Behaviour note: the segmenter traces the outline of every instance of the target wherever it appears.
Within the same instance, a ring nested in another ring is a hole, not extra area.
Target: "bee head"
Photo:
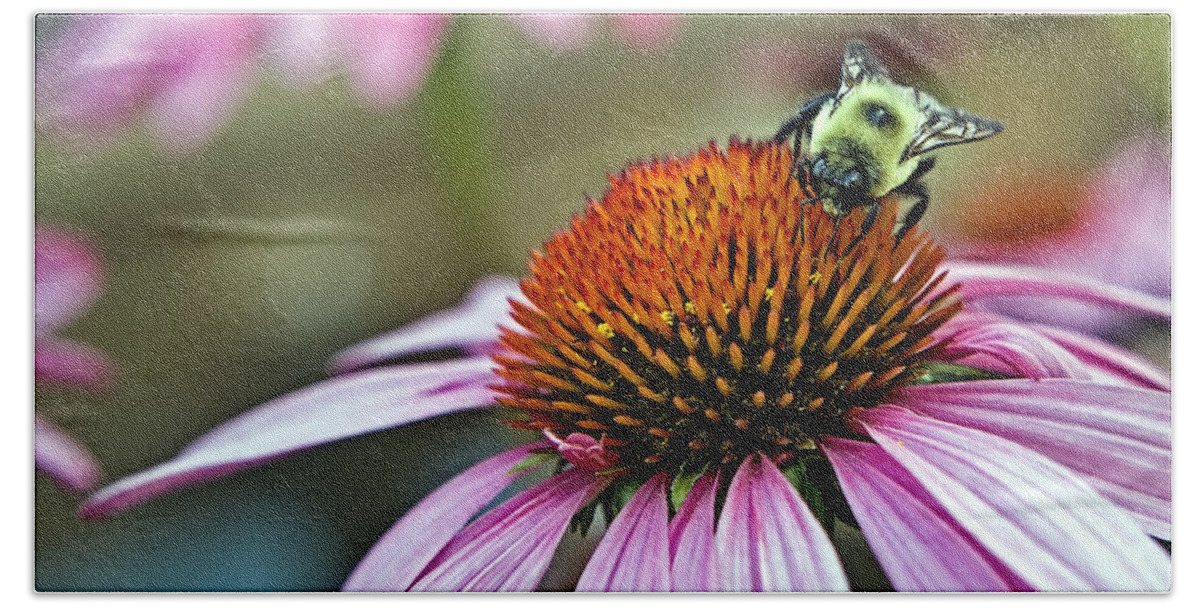
[[[825,183],[829,191],[860,190],[872,199],[880,198],[907,180],[915,169],[920,156],[940,147],[981,139],[1002,131],[1002,123],[977,117],[960,110],[946,108],[929,94],[895,83],[886,70],[860,41],[851,41],[846,47],[843,60],[841,85],[837,93],[822,109],[813,122],[810,152],[814,159],[814,175]]]

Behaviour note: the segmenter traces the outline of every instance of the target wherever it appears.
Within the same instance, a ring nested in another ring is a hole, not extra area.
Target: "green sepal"
[[[810,480],[805,463],[801,460],[789,467],[780,470],[791,484],[795,488],[814,515],[827,530],[832,530],[833,522],[833,516],[825,507],[820,489]]]
[[[689,492],[699,478],[706,471],[703,469],[693,473],[689,473],[685,471],[678,473],[672,482],[669,496],[671,513],[676,513]]]
[[[581,536],[586,536],[594,520],[596,510],[599,505],[598,500],[594,500],[582,509],[574,514],[570,520],[568,530],[571,532],[577,533]]]
[[[629,467],[618,465],[610,467],[597,471],[596,475],[600,476],[621,474],[629,471]]]
[[[611,523],[619,512],[632,498],[641,485],[638,481],[630,479],[620,479],[615,481],[610,487],[612,491],[610,500],[605,501],[605,506],[607,518],[607,523]]]
[[[568,529],[573,532],[578,532],[582,535],[586,535],[592,523],[597,508],[601,509],[606,524],[610,524],[622,508],[634,495],[641,485],[637,480],[628,478],[616,478],[602,493],[573,515],[569,523]]]
[[[927,362],[916,366],[917,376],[910,384],[917,385],[970,381],[1004,379],[1009,378],[1009,376],[969,366],[959,364],[942,362]]]
[[[532,453],[519,463],[512,467],[507,473],[509,475],[514,475],[545,464],[560,458],[557,453]]]

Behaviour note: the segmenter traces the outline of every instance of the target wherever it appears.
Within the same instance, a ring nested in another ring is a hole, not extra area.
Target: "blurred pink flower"
[[[417,90],[433,63],[449,18],[446,14],[288,14],[274,17],[265,52],[284,78],[298,85],[315,85],[342,69],[346,70],[357,93],[371,107],[386,108],[406,100]]]
[[[606,15],[589,13],[531,13],[509,15],[510,19],[529,35],[540,41],[548,48],[559,52],[575,51],[591,43],[595,36],[599,21],[606,17],[611,19],[615,32],[626,45],[639,50],[654,50],[669,45],[679,28],[682,19],[679,15],[663,13],[619,13]]]
[[[35,234],[35,337],[34,368],[36,383],[86,389],[101,389],[107,387],[111,374],[111,364],[105,355],[92,347],[56,336],[55,332],[81,315],[98,296],[101,290],[101,261],[91,246],[81,237],[54,229],[38,229]],[[35,466],[68,489],[85,493],[100,481],[101,470],[89,451],[52,424],[35,414]]]
[[[95,14],[70,16],[60,32],[52,36],[37,61],[36,112],[39,126],[54,136],[80,144],[108,144],[140,120],[165,148],[178,152],[193,150],[209,141],[228,120],[249,91],[264,61],[273,64],[285,79],[299,85],[315,84],[345,69],[357,93],[369,107],[387,108],[408,98],[419,87],[433,61],[448,17],[444,15],[396,14],[301,14],[279,15],[229,14]]]
[[[656,50],[670,45],[682,26],[683,17],[677,14],[659,13],[618,13],[611,16],[614,23],[617,34],[632,48],[644,50]]]
[[[634,165],[612,180],[612,190],[536,255],[526,282],[495,278],[480,284],[463,304],[335,357],[336,377],[265,403],[199,438],[172,459],[99,490],[80,508],[83,518],[110,515],[172,490],[219,477],[314,446],[451,412],[507,405],[529,416],[513,426],[542,430],[544,438],[485,460],[450,480],[408,511],[374,546],[347,580],[345,590],[534,590],[573,519],[591,521],[591,505],[603,506],[612,521],[577,583],[583,591],[718,591],[847,590],[848,579],[809,490],[817,477],[839,487],[880,564],[897,590],[1166,591],[1170,585],[1170,558],[1149,536],[1170,539],[1170,384],[1165,374],[1116,346],[1057,327],[1019,323],[974,308],[980,300],[1001,295],[1069,297],[1169,319],[1169,301],[1087,279],[1000,265],[938,265],[944,254],[916,230],[896,246],[885,220],[857,244],[828,257],[831,223],[817,206],[799,207],[785,147],[734,142],[726,153],[713,146],[692,157]],[[551,468],[549,477],[493,508],[486,508],[507,486],[538,468]],[[437,363],[388,364],[401,356],[458,346],[465,356]],[[707,197],[694,203],[715,211],[700,216],[677,204],[684,196]],[[749,260],[759,270],[778,264],[788,272],[751,274]]]
[[[1148,137],[1126,142],[1092,179],[1084,180],[1089,186],[1082,194],[1083,207],[1077,217],[1057,230],[1035,237],[1018,237],[1008,240],[989,240],[979,238],[954,244],[960,258],[1026,265],[1062,273],[1092,278],[1114,285],[1166,297],[1171,295],[1171,161],[1169,144],[1157,138]],[[1018,318],[1035,321],[1053,321],[1057,324],[1093,333],[1107,333],[1128,323],[1134,317],[1082,303],[1047,301],[1037,303],[1007,298],[988,302],[988,308]]]
[[[166,150],[189,152],[207,143],[229,120],[266,64],[295,87],[311,86],[345,73],[358,96],[371,108],[386,109],[408,100],[422,83],[435,60],[451,16],[446,14],[268,14],[84,14],[68,16],[60,31],[50,34],[36,62],[35,112],[39,127],[52,136],[82,146],[106,146],[141,122]],[[520,14],[510,18],[553,50],[574,50],[591,42],[595,14]],[[677,29],[677,16],[662,14],[626,14],[612,16],[619,36],[636,49],[654,49],[668,43]]]
[[[558,51],[570,51],[579,49],[590,43],[594,34],[594,25],[595,15],[583,13],[533,13],[529,14],[513,14],[508,17],[527,34],[538,40],[548,48]]]
[[[109,143],[136,121],[143,121],[163,146],[176,151],[189,151],[208,141],[215,131],[227,121],[236,105],[244,97],[254,76],[264,18],[250,15],[149,14],[98,14],[71,16],[38,59],[36,69],[36,113],[40,126],[56,136],[81,143]]]

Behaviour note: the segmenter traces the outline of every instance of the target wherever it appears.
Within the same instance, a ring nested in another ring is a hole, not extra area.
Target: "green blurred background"
[[[1163,15],[953,16],[683,15],[671,40],[653,51],[632,49],[601,22],[590,44],[572,51],[552,50],[496,15],[461,15],[451,20],[432,70],[414,99],[384,111],[364,108],[343,78],[300,93],[263,70],[248,99],[211,143],[189,154],[166,154],[138,127],[111,149],[84,152],[38,136],[35,165],[36,223],[74,227],[94,239],[106,262],[106,290],[92,310],[62,333],[104,350],[118,367],[116,386],[102,395],[38,387],[35,408],[95,451],[109,482],[167,459],[199,434],[258,403],[324,378],[324,363],[336,350],[457,302],[476,279],[491,273],[522,274],[528,254],[606,187],[608,174],[637,159],[690,151],[732,135],[768,138],[801,102],[836,85],[841,46],[848,37],[865,39],[899,81],[928,89],[944,102],[1007,123],[1007,132],[987,142],[949,149],[927,180],[934,200],[926,225],[950,240],[996,218],[971,204],[996,189],[1085,180],[1128,138],[1149,134],[1170,137],[1170,17]],[[167,497],[104,521],[81,523],[73,515],[79,499],[38,475],[35,482],[35,587],[41,590],[334,590],[369,546],[401,513],[451,474],[516,439],[483,414],[463,414],[357,438]],[[1046,203],[1011,222],[1047,230],[1072,212],[1070,198]],[[39,44],[60,30],[43,23]],[[1151,353],[1165,363],[1166,345]]]

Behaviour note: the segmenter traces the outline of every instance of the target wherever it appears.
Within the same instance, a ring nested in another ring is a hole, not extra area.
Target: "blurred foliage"
[[[632,50],[605,28],[582,50],[551,51],[498,16],[455,16],[435,65],[416,98],[387,112],[364,108],[341,79],[300,92],[264,72],[248,100],[214,142],[188,155],[166,154],[138,129],[112,149],[81,151],[38,137],[35,154],[35,221],[78,228],[96,240],[107,263],[106,292],[96,306],[64,334],[105,350],[119,367],[118,385],[102,396],[39,388],[35,407],[94,449],[111,481],[166,459],[200,433],[256,404],[324,377],[324,361],[338,349],[454,303],[477,278],[489,273],[523,273],[527,254],[605,190],[605,175],[636,159],[689,151],[732,136],[768,138],[802,101],[837,84],[836,64],[845,38],[860,37],[872,43],[898,80],[928,88],[946,102],[1007,123],[1008,131],[995,139],[946,152],[928,180],[934,201],[928,224],[945,235],[972,224],[972,204],[989,190],[1085,179],[1126,137],[1170,131],[1170,19],[1166,15],[849,16],[686,15],[670,44],[655,50]],[[36,480],[36,586],[40,589],[334,589],[390,522],[440,481],[515,439],[483,413],[449,417],[348,441],[168,497],[106,521],[78,523],[73,513],[77,501],[40,477]]]

